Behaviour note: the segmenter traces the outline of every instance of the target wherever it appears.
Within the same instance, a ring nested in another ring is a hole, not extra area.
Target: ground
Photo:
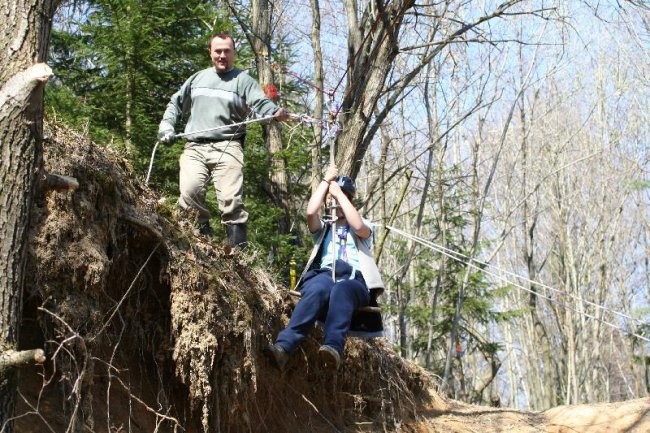
[[[190,222],[178,218],[172,205],[164,202],[142,182],[122,156],[64,128],[50,125],[44,158],[47,171],[77,178],[80,187],[74,191],[38,190],[31,221],[30,246],[24,294],[24,321],[21,331],[21,348],[44,347],[49,360],[42,366],[27,366],[21,371],[16,424],[16,432],[406,432],[591,432],[650,432],[650,399],[601,405],[560,407],[539,413],[473,406],[439,397],[435,381],[425,370],[399,357],[382,339],[348,339],[342,369],[336,373],[321,365],[316,354],[321,336],[317,328],[292,358],[283,374],[273,367],[264,349],[287,319],[295,300],[260,265],[254,251],[234,254],[227,248],[194,236]]]

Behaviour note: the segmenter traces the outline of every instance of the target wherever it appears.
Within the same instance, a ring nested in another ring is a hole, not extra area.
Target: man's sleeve
[[[246,73],[242,73],[240,76],[242,87],[242,92],[245,100],[249,108],[253,111],[254,115],[261,117],[271,116],[278,109],[277,105],[267,98],[259,84],[251,77]]]
[[[188,109],[190,105],[190,96],[191,84],[196,74],[195,74],[187,80],[176,93],[173,94],[166,108],[158,130],[159,132],[170,131],[175,131],[175,127],[178,120],[186,109]]]

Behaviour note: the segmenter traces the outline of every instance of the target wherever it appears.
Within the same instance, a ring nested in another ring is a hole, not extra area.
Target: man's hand
[[[174,143],[177,139],[177,137],[174,132],[175,131],[169,130],[165,130],[167,131],[159,131],[158,134],[158,140],[162,143],[166,144],[170,144]]]
[[[279,122],[281,122],[285,121],[290,118],[289,117],[289,113],[283,108],[281,107],[276,110],[276,112],[272,115],[274,115],[274,119]]]

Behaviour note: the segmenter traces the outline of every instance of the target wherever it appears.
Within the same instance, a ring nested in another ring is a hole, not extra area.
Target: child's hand
[[[327,169],[323,178],[323,180],[330,183],[338,177],[338,168],[334,165],[329,165]]]

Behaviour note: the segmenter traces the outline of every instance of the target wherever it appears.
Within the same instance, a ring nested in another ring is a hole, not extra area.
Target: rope
[[[408,233],[389,225],[383,225],[387,229],[393,231],[408,239],[415,241],[429,248],[466,265],[493,276],[522,290],[533,294],[547,300],[552,303],[598,321],[606,325],[629,335],[636,337],[650,343],[650,338],[648,338],[630,331],[626,330],[619,326],[585,312],[579,311],[574,308],[528,288],[520,284],[511,281],[499,274],[486,269],[495,267],[487,263],[472,259],[464,255]],[[511,272],[496,268],[502,273],[512,276],[529,283],[554,291],[563,295],[568,296],[580,302],[586,303],[597,308],[611,313],[634,322],[638,325],[645,325],[645,323],[626,314],[618,312],[605,306],[588,301],[541,283],[526,278]]]
[[[337,230],[336,221],[337,219],[336,202],[333,196],[330,200],[331,202],[331,226],[332,252],[332,277],[333,281],[336,281],[336,271],[337,249],[337,242],[335,242],[336,230]],[[330,167],[335,165],[336,136],[331,133],[330,128],[329,122],[326,126],[326,134],[329,140],[330,144]]]
[[[273,119],[275,115],[270,115],[262,117],[243,121],[242,122],[219,126],[198,131],[194,131],[186,133],[178,134],[175,136],[178,138],[186,137],[190,135],[214,131],[227,128],[235,127],[241,127],[241,126],[257,122]],[[293,114],[289,113],[289,117],[297,122],[305,124],[313,124],[318,123],[325,124],[325,122],[305,114]],[[161,141],[156,141],[156,142],[153,148],[147,173],[145,179],[145,184],[148,185],[157,148]]]
[[[252,119],[250,120],[246,120],[238,123],[228,124],[202,130],[189,132],[175,135],[178,138],[187,137],[187,136],[224,129],[228,128],[237,127],[252,123],[259,122],[272,119],[276,116],[273,115],[270,115],[259,118]]]
[[[328,91],[296,73],[292,72],[287,67],[275,62],[268,54],[261,57],[274,70],[279,70],[291,76],[315,90],[323,94],[328,96],[328,100],[326,104],[328,110],[330,121],[321,120],[307,115],[300,115],[299,120],[308,123],[314,124],[319,123],[326,128],[329,123],[333,123],[337,118],[340,111],[340,106],[333,107],[334,103],[334,97],[337,89],[335,89]],[[338,87],[342,81],[343,76],[337,85]]]
[[[145,185],[148,185],[155,155],[158,146],[160,142],[161,141],[156,141],[156,142],[153,148],[149,165],[147,173],[145,180]]]

